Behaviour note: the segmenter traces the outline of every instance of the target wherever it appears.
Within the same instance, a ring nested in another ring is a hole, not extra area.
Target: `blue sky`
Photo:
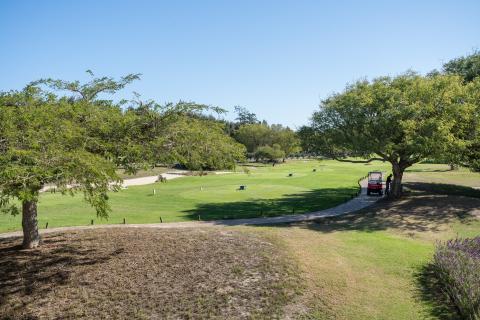
[[[424,73],[455,57],[469,53],[480,47],[480,1],[225,1],[38,1],[2,0],[0,4],[0,90],[19,89],[32,80],[47,77],[86,80],[85,70],[91,69],[98,75],[120,76],[129,73],[143,73],[142,79],[117,96],[129,98],[133,90],[141,93],[143,98],[162,102],[184,100],[221,106],[230,111],[236,105],[242,105],[272,123],[281,123],[294,127],[305,124],[322,99],[344,88],[346,83],[365,77],[370,78],[382,75],[393,75],[412,69]]]

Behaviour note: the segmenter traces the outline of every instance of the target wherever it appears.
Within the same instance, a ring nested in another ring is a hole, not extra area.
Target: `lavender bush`
[[[437,270],[437,275],[442,285],[445,292],[455,305],[463,318],[474,320],[480,320],[480,237],[468,239],[453,239],[443,243],[438,243],[436,249],[434,256],[434,264]]]

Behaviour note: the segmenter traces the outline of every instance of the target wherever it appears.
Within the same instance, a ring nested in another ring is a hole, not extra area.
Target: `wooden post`
[[[127,219],[123,218],[123,224],[126,224],[126,220]]]
[[[163,223],[162,217],[160,215],[160,223]]]
[[[91,225],[94,225],[94,220],[92,218],[91,223]]]
[[[199,214],[198,216],[198,221],[200,221],[201,220],[201,216]]]
[[[48,229],[48,223],[47,221],[45,229]]]

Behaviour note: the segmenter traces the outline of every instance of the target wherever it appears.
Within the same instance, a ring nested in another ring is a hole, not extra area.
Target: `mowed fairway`
[[[125,217],[127,223],[158,223],[162,217],[163,222],[198,220],[199,215],[202,220],[241,218],[282,215],[320,210],[335,206],[350,199],[358,190],[357,180],[372,170],[388,170],[388,166],[380,161],[368,165],[345,163],[334,161],[298,160],[274,166],[254,164],[237,168],[237,172],[219,175],[184,177],[164,183],[132,187],[110,195],[110,203],[112,210],[108,220],[97,218],[94,210],[84,201],[81,193],[74,197],[50,193],[41,194],[39,205],[39,226],[43,229],[48,221],[49,228],[63,226],[86,225],[93,219],[95,224],[122,223]],[[21,216],[0,215],[0,232],[21,230]],[[246,185],[246,191],[238,191],[240,185]],[[243,168],[248,168],[250,173],[245,173]],[[152,189],[156,190],[155,196]]]

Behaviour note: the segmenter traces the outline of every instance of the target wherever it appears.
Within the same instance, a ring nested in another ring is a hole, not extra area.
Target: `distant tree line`
[[[263,161],[272,162],[285,161],[286,157],[291,156],[300,151],[300,139],[298,138],[297,133],[288,127],[278,124],[269,125],[267,120],[259,121],[255,113],[249,111],[243,107],[236,106],[235,111],[238,117],[233,121],[225,121],[226,132],[238,142],[245,146],[247,153],[247,157],[256,161]]]

